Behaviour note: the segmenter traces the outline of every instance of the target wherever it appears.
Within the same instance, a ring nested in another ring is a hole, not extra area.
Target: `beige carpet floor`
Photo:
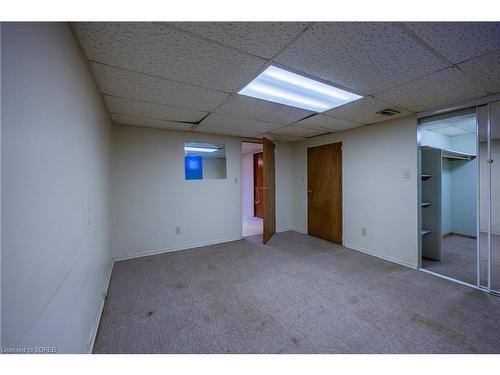
[[[261,236],[250,237],[234,242],[116,262],[94,349],[94,353],[500,353],[500,298],[437,277],[338,246],[322,240],[294,232],[277,233],[266,245],[261,245]]]
[[[442,247],[442,260],[438,261],[423,259],[423,268],[462,281],[475,285],[477,281],[477,244],[476,239],[457,235],[451,235],[443,238]],[[500,291],[500,235],[492,235],[492,272],[493,276],[492,285],[492,289]],[[481,271],[482,278],[481,285],[486,285],[487,281],[487,237],[485,233],[481,233],[480,239]]]

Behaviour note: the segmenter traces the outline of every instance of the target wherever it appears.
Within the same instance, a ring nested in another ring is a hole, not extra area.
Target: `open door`
[[[263,157],[263,153],[261,152],[253,155],[253,162],[254,188],[254,216],[263,219],[264,217],[264,203],[262,194],[264,189],[263,179],[264,177],[263,170],[264,172]]]
[[[275,219],[275,147],[274,143],[263,137],[263,162],[264,166],[263,181],[264,222],[263,239],[264,245],[270,239],[275,232],[275,228],[276,224]]]

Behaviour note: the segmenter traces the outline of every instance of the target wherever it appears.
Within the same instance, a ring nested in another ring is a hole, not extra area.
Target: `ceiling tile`
[[[183,122],[198,122],[209,113],[207,112],[195,111],[178,107],[174,107],[158,104],[149,103],[123,98],[104,95],[104,99],[107,108],[111,113],[129,115],[147,118]]]
[[[500,49],[500,22],[412,22],[404,24],[409,28],[419,37],[441,54],[454,63],[458,63],[477,56],[496,50]]]
[[[403,116],[411,113],[399,107],[385,103],[384,102],[372,97],[365,97],[353,102],[343,105],[322,113],[324,115],[352,121],[362,124],[371,124]],[[388,108],[399,111],[400,113],[389,117],[383,115],[377,114],[377,112]]]
[[[319,130],[310,128],[306,128],[292,125],[289,125],[273,131],[272,134],[287,136],[304,137],[310,137],[331,132],[328,130]]]
[[[242,154],[246,154],[260,152],[263,150],[263,146],[262,143],[255,143],[243,142],[241,146]]]
[[[299,33],[307,26],[307,23],[293,22],[178,22],[170,24],[183,29],[207,38],[267,59],[269,59],[289,43]]]
[[[442,61],[397,27],[390,23],[372,22],[338,22],[334,23],[319,23],[312,26],[275,59],[282,64],[362,93],[372,93],[394,86],[440,69],[446,66]]]
[[[362,126],[362,124],[354,122],[322,115],[319,114],[298,122],[294,125],[300,126],[306,128],[311,128],[326,131],[338,131],[357,127]]]
[[[459,67],[463,72],[471,77],[479,83],[487,90],[492,93],[500,93],[500,51],[499,51],[484,55],[468,61],[459,65]]]
[[[114,123],[121,124],[138,126],[147,127],[159,128],[171,130],[190,131],[192,126],[188,124],[169,121],[157,120],[118,114],[111,114],[111,117]]]
[[[377,94],[376,97],[382,100],[417,112],[454,104],[467,100],[481,97],[487,94],[477,83],[470,79],[457,68],[447,68],[442,70],[421,78]]]
[[[196,132],[212,134],[229,135],[227,136],[245,137],[256,138],[261,132],[245,129],[234,129],[222,128],[204,125],[201,125],[193,130]]]
[[[307,139],[306,137],[301,137],[288,135],[274,134],[264,134],[264,138],[265,137],[272,141],[294,142],[296,142]]]
[[[281,124],[289,124],[304,118],[314,113],[313,112],[267,101],[236,94],[215,111],[218,113],[237,116],[247,118],[263,121]]]
[[[277,124],[236,117],[212,113],[201,122],[201,125],[206,126],[221,128],[232,129],[238,129],[247,130],[253,132],[269,132],[282,126],[281,124]]]
[[[179,81],[228,92],[233,92],[254,76],[263,65],[266,61],[205,40],[188,33],[169,27],[165,24],[143,23],[97,22],[76,23],[75,28],[85,52],[90,60]]]
[[[182,83],[149,76],[116,68],[101,64],[91,63],[91,68],[98,84],[103,94],[106,94],[173,106],[188,108],[201,111],[211,111],[223,102],[228,96],[228,94],[213,90],[196,87]]]

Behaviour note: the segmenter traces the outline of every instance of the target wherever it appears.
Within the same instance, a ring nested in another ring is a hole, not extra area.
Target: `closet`
[[[440,276],[494,292],[500,290],[500,173],[495,167],[495,160],[500,160],[500,102],[491,102],[485,104],[477,105],[451,112],[443,112],[419,118],[418,132],[419,170],[419,195],[420,269]]]

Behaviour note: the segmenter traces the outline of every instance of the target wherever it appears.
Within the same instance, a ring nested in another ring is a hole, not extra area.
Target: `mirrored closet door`
[[[474,285],[477,283],[477,206],[478,199],[477,186],[478,165],[477,156],[477,133],[476,108],[471,108],[422,119],[419,127],[421,172],[420,182],[421,186],[421,238],[422,268],[426,270]]]
[[[500,101],[490,104],[491,120],[490,143],[490,156],[491,162],[490,166],[491,180],[491,196],[490,200],[491,214],[491,229],[490,233],[491,237],[491,288],[494,292],[500,293]]]
[[[419,212],[421,269],[461,282],[493,291],[500,291],[500,170],[498,166],[500,161],[500,101],[419,119],[418,131],[420,166],[419,191],[420,203]]]
[[[500,170],[499,166],[500,160],[500,102],[495,102],[478,107],[478,123],[479,137],[478,141],[480,170],[479,181],[480,193],[479,197],[480,205],[479,226],[480,230],[479,237],[479,254],[480,264],[478,277],[480,286],[493,291],[500,292]]]

